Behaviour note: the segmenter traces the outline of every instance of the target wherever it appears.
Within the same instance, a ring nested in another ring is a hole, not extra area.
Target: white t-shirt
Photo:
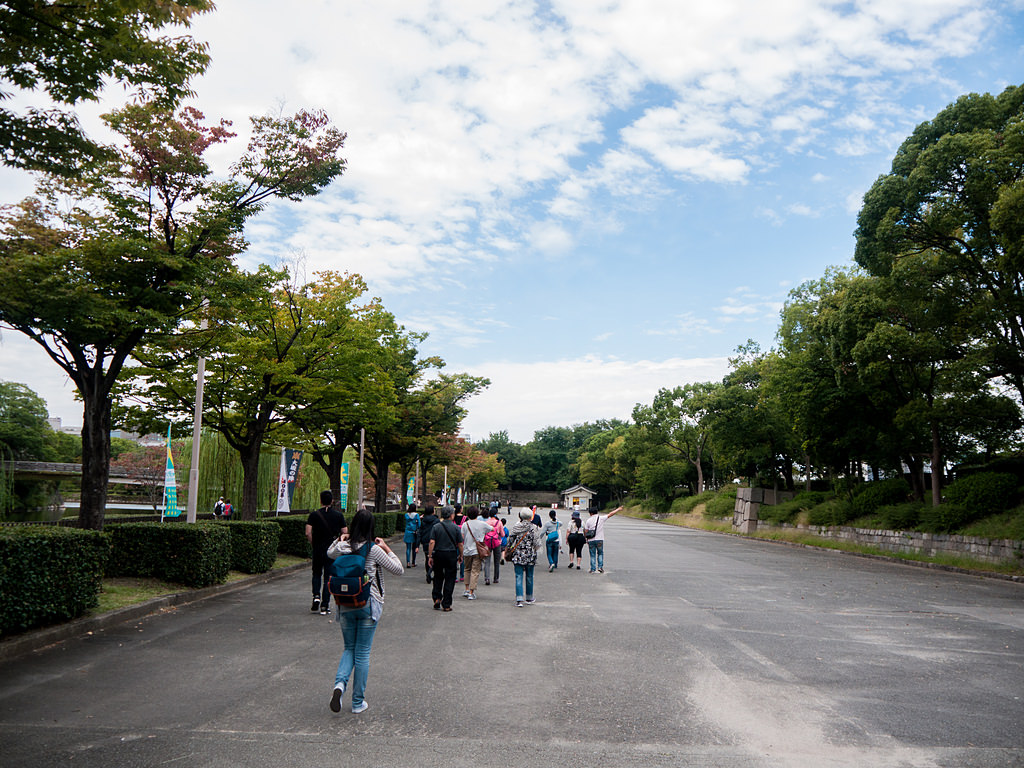
[[[587,541],[604,541],[604,526],[608,516],[592,515],[586,522],[584,528],[594,530],[596,527],[596,535]]]
[[[464,547],[463,554],[464,557],[474,556],[478,555],[477,543],[484,544],[484,537],[491,528],[484,520],[479,518],[465,521],[461,529]]]

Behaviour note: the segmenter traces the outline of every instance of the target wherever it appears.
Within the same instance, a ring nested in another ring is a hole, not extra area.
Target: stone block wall
[[[912,553],[928,556],[934,556],[941,553],[956,556],[964,556],[991,563],[1020,563],[1024,556],[1024,541],[988,539],[958,535],[866,529],[843,526],[836,527],[783,525],[778,527],[762,521],[757,524],[756,530],[770,530],[774,528],[787,528],[805,531],[824,538],[871,546],[896,553]]]

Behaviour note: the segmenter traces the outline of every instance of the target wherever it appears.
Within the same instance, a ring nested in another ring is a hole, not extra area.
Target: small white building
[[[595,491],[579,484],[577,484],[561,492],[563,507],[570,509],[577,508],[582,511],[587,511],[591,505],[593,499],[596,495]]]

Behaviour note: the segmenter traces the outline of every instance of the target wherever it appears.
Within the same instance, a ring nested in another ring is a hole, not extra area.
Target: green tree
[[[132,393],[145,404],[145,416],[188,416],[193,408],[195,385],[192,373],[198,353],[206,357],[207,376],[204,391],[204,425],[222,434],[232,448],[238,452],[243,470],[242,497],[239,509],[242,520],[256,519],[259,500],[257,492],[260,458],[264,445],[293,413],[305,405],[313,372],[330,365],[334,355],[343,353],[352,340],[360,309],[355,303],[366,290],[359,276],[321,275],[319,280],[296,287],[287,275],[263,265],[249,278],[246,289],[235,294],[229,316],[212,318],[208,330],[171,336],[162,343],[138,349],[135,355],[141,364],[128,372],[138,384]]]
[[[168,108],[188,94],[189,79],[205,70],[209,60],[205,46],[185,36],[161,36],[157,33],[169,26],[187,27],[194,16],[212,9],[211,0],[184,0],[176,3],[153,0],[118,0],[47,2],[40,0],[4,0],[0,5],[0,98],[8,99],[16,93],[44,92],[52,105],[36,105],[19,111],[9,108],[0,109],[0,143],[4,165],[45,170],[69,176],[107,152],[86,138],[73,111],[67,108],[85,100],[97,100],[106,82],[115,81],[136,89],[146,97]]]
[[[963,316],[973,340],[969,352],[972,365],[987,376],[1004,378],[1024,400],[1024,178],[1020,172],[1024,159],[1024,86],[1009,87],[998,96],[967,94],[940,112],[933,120],[920,124],[896,152],[890,173],[879,178],[865,196],[858,220],[855,260],[873,275],[890,276],[899,261],[927,254],[942,261],[943,271],[959,280],[969,293],[970,312]]]
[[[633,409],[633,421],[646,430],[647,439],[665,446],[686,460],[696,471],[696,494],[704,491],[704,469],[705,453],[710,435],[710,407],[718,385],[708,382],[688,384],[670,389],[664,388],[659,391],[650,406],[638,404]]]
[[[48,414],[45,401],[26,385],[13,382],[0,381],[0,459],[21,461],[26,460],[49,460],[51,455],[52,431],[47,420]]]
[[[107,116],[107,122],[126,140],[115,161],[98,166],[70,183],[51,177],[41,191],[72,193],[71,206],[61,205],[55,193],[0,212],[0,282],[23,289],[0,293],[0,323],[28,335],[69,375],[83,399],[83,469],[80,526],[102,528],[110,456],[111,392],[130,354],[147,339],[172,332],[186,317],[193,316],[206,296],[215,306],[221,298],[210,287],[235,271],[231,257],[242,247],[241,226],[271,198],[299,199],[316,193],[342,172],[345,163],[337,156],[345,137],[320,113],[301,112],[290,118],[256,117],[249,145],[226,182],[212,180],[203,152],[230,136],[227,124],[203,127],[201,114],[188,108],[176,115],[151,105],[134,105]]]

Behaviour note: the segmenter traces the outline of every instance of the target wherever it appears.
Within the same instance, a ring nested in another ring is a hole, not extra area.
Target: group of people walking
[[[623,508],[618,508],[603,516],[593,510],[585,522],[577,509],[564,531],[554,509],[549,512],[549,520],[544,523],[535,509],[520,509],[517,520],[510,527],[495,506],[483,511],[472,505],[464,513],[459,505],[444,505],[438,517],[433,506],[427,506],[421,516],[412,504],[405,513],[405,569],[416,568],[417,555],[421,549],[427,582],[432,584],[431,596],[434,611],[452,612],[456,582],[465,581],[464,598],[476,601],[481,575],[487,585],[498,584],[502,564],[514,566],[516,608],[536,603],[534,572],[540,550],[545,548],[550,572],[556,569],[563,544],[569,551],[569,568],[581,568],[583,542],[590,548],[590,573],[604,573],[604,522]],[[313,548],[312,610],[326,616],[330,613],[329,577],[333,559],[359,551],[370,542],[365,559],[365,577],[370,581],[369,600],[363,608],[337,610],[337,619],[342,632],[344,646],[330,702],[331,711],[340,712],[342,696],[352,681],[352,712],[359,713],[368,709],[365,693],[373,637],[383,609],[385,591],[381,571],[401,576],[404,572],[401,560],[375,532],[373,514],[366,510],[357,511],[348,526],[342,513],[332,508],[333,497],[330,491],[321,492],[321,508],[308,515],[305,533]]]

